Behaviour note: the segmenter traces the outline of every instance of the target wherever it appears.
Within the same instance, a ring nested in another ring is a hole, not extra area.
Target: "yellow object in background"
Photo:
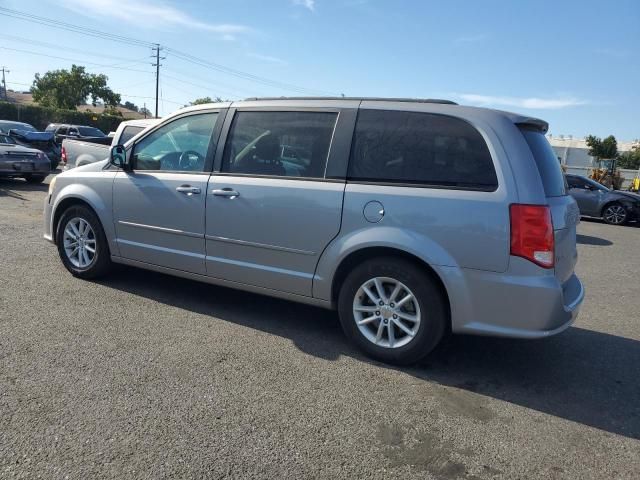
[[[632,185],[632,189],[636,191],[639,191],[640,189],[640,178],[638,177],[637,177],[633,180]]]

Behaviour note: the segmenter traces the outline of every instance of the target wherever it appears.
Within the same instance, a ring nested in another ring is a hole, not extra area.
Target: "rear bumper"
[[[51,170],[51,163],[47,160],[28,161],[14,160],[0,160],[0,176],[9,177],[19,177],[32,174],[41,175],[48,175]]]
[[[552,275],[525,276],[473,271],[463,269],[462,274],[456,276],[454,283],[460,288],[450,295],[452,319],[452,332],[457,333],[531,339],[542,338],[558,334],[566,329],[576,320],[585,295],[584,287],[574,273],[563,285]]]

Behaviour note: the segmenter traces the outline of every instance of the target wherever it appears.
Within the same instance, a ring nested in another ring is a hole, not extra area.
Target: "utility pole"
[[[158,118],[158,111],[159,89],[159,77],[160,69],[161,63],[160,65],[160,61],[167,57],[160,57],[160,52],[163,48],[157,42],[152,49],[155,53],[155,62],[151,65],[156,67],[156,81],[155,104],[155,117]]]
[[[145,101],[143,107],[144,118],[146,119],[147,118],[147,114],[146,103]]]
[[[4,100],[8,100],[7,93],[6,83],[5,76],[5,72],[8,73],[10,73],[11,72],[5,68],[7,67],[3,66],[2,67],[2,78],[3,92],[3,96]]]

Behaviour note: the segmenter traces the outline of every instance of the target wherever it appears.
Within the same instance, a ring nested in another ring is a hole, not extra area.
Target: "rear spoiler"
[[[18,137],[25,141],[31,142],[36,141],[48,141],[53,140],[54,135],[53,132],[35,132],[23,130],[15,129],[10,129],[8,135]]]
[[[517,121],[515,123],[518,127],[523,128],[534,130],[538,131],[546,135],[549,127],[548,123],[544,121],[537,118],[532,117],[528,117]]]

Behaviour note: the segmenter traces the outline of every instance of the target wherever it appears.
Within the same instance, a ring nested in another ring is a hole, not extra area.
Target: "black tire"
[[[41,183],[46,179],[46,175],[27,175],[24,177],[27,183]]]
[[[393,257],[382,257],[365,261],[350,272],[341,286],[338,302],[338,308],[341,325],[347,337],[369,356],[386,363],[404,365],[415,363],[427,356],[438,344],[447,330],[448,316],[445,298],[438,283],[420,267],[405,259]],[[400,282],[413,292],[421,311],[421,320],[415,336],[406,344],[396,348],[391,348],[377,345],[368,339],[357,326],[353,310],[354,300],[361,286],[374,277],[388,277]]]
[[[74,205],[65,210],[58,224],[56,235],[56,243],[61,260],[67,270],[76,277],[84,279],[93,279],[101,277],[108,273],[112,266],[108,243],[100,221],[94,212],[89,208],[83,205]],[[85,268],[81,268],[73,264],[65,251],[64,244],[64,231],[69,221],[77,217],[89,223],[95,235],[95,256],[89,265]]]
[[[612,202],[604,207],[602,213],[602,218],[607,224],[614,225],[624,225],[628,220],[628,215],[627,211],[624,206],[617,202]]]

